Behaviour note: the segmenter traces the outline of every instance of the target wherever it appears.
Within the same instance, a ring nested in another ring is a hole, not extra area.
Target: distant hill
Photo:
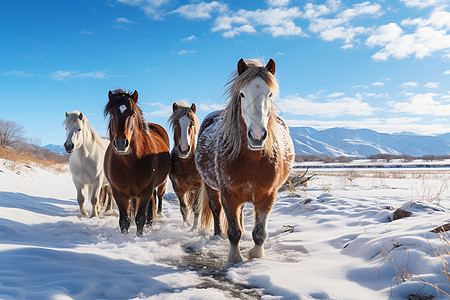
[[[397,133],[393,134],[381,133],[367,129],[332,128],[323,130],[318,130],[308,127],[290,127],[290,133],[293,140],[296,154],[306,154],[340,156],[369,156],[373,154],[383,153],[390,154],[408,154],[413,156],[434,155],[446,155],[450,154],[450,133],[436,136],[426,136],[409,133]]]
[[[53,144],[49,144],[42,147],[43,149],[47,149],[55,153],[60,154],[66,154],[66,152],[64,146],[60,145]]]
[[[419,135],[411,132],[403,132],[391,134],[383,133],[367,129],[332,128],[323,130],[319,130],[309,127],[289,127],[290,133],[293,140],[296,154],[313,155],[327,155],[335,157],[340,156],[353,156],[366,157],[375,154],[383,153],[388,154],[408,154],[413,156],[434,155],[446,155],[450,154],[450,133],[434,136]],[[63,145],[49,144],[42,147],[58,154],[66,154]]]

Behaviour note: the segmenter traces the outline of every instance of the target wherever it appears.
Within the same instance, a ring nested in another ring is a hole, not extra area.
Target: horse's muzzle
[[[129,143],[128,139],[117,139],[113,140],[113,145],[117,153],[121,154],[128,153]]]
[[[247,134],[249,147],[251,150],[258,151],[263,150],[265,139],[266,141],[267,135],[267,130],[264,129],[264,131],[262,137],[259,139],[254,138],[253,134],[251,130],[248,130]]]
[[[180,145],[178,145],[178,151],[180,155],[181,158],[185,158],[189,155],[190,149],[190,145],[187,145],[187,148],[184,152],[182,149]]]
[[[67,144],[67,142],[65,142],[64,145],[65,149],[67,153],[72,153],[74,149],[74,147],[73,143]]]

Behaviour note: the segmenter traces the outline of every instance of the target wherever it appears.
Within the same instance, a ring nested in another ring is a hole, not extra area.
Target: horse
[[[90,200],[92,204],[92,209],[90,217],[98,217],[98,200],[104,200],[107,196],[112,197],[110,190],[108,187],[108,182],[104,174],[103,165],[104,155],[109,141],[100,137],[93,129],[86,118],[81,112],[75,111],[69,113],[65,112],[65,118],[64,122],[66,133],[66,140],[64,144],[66,152],[71,154],[69,160],[69,166],[77,193],[77,199],[82,216],[88,216],[84,206],[85,198],[82,191],[85,186],[88,186],[88,192]],[[107,206],[107,211],[112,211],[112,200]]]
[[[172,108],[173,112],[169,119],[169,124],[173,131],[174,146],[171,152],[171,166],[169,176],[171,180],[173,188],[179,200],[183,222],[187,223],[188,209],[192,210],[194,214],[194,222],[192,228],[196,230],[198,223],[198,218],[199,214],[198,205],[198,196],[202,186],[202,180],[195,166],[195,152],[197,140],[197,134],[199,130],[200,124],[196,114],[196,107],[194,103],[190,106],[184,103],[181,104],[173,103]]]
[[[152,225],[156,221],[155,206],[155,201],[157,190],[164,194],[170,167],[169,138],[165,130],[159,125],[146,122],[138,103],[138,94],[136,90],[131,94],[119,89],[108,93],[108,102],[105,106],[104,111],[105,117],[109,116],[108,129],[110,141],[105,154],[104,167],[106,176],[109,180],[115,201],[119,210],[119,225],[122,233],[127,233],[131,222],[131,213],[130,199],[132,203],[134,218],[137,229],[136,236],[142,236],[145,224]]]
[[[264,243],[268,236],[266,227],[269,215],[275,203],[278,189],[284,182],[291,171],[294,158],[294,148],[287,126],[281,117],[275,114],[273,100],[278,93],[278,84],[275,78],[275,63],[271,58],[265,66],[258,61],[240,59],[227,84],[228,103],[222,112],[209,114],[202,123],[199,133],[195,160],[197,168],[206,186],[208,197],[201,197],[200,202],[209,202],[214,218],[214,234],[220,234],[220,208],[223,207],[228,225],[227,233],[230,244],[228,263],[240,263],[244,260],[240,252],[239,245],[243,230],[242,209],[245,202],[254,203],[255,223],[252,233],[254,246],[247,255],[248,259],[264,257]]]

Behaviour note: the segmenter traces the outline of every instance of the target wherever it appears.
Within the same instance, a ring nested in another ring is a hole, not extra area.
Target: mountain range
[[[293,140],[296,154],[311,155],[328,155],[333,157],[342,156],[349,156],[366,157],[378,153],[399,155],[406,154],[414,156],[433,155],[446,155],[450,154],[450,133],[440,135],[432,136],[419,135],[411,132],[403,132],[391,134],[381,133],[367,129],[332,128],[323,130],[319,130],[309,127],[289,127],[290,133]],[[42,147],[58,154],[65,154],[65,148],[61,145],[50,144]]]
[[[301,154],[328,155],[333,157],[342,156],[351,156],[366,157],[378,153],[399,155],[406,154],[414,156],[433,155],[446,155],[450,154],[450,133],[433,136],[418,135],[410,132],[394,133],[395,134],[381,133],[367,129],[332,128],[323,130],[319,130],[309,127],[290,127],[290,133],[293,140],[296,154]]]

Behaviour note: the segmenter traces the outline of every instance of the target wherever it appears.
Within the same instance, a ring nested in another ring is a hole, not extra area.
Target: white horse
[[[93,129],[84,115],[76,110],[70,113],[65,112],[66,118],[64,122],[66,133],[66,140],[64,144],[67,153],[71,153],[69,161],[69,166],[72,176],[73,181],[77,191],[77,200],[79,204],[82,215],[88,216],[83,204],[85,199],[82,190],[87,185],[90,200],[92,204],[92,211],[90,217],[98,217],[98,199],[109,195],[110,201],[107,210],[112,212],[112,194],[108,186],[108,182],[104,174],[103,164],[105,152],[109,144],[109,141],[100,137]]]

